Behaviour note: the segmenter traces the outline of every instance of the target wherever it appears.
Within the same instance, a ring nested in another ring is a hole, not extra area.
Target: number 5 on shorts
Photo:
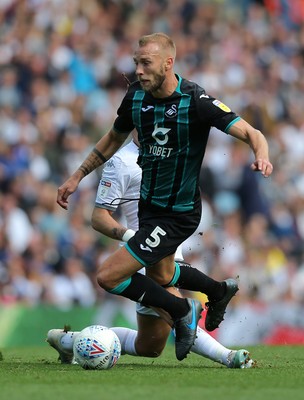
[[[160,235],[165,237],[166,233],[163,229],[158,226],[152,231],[153,232],[149,235],[154,239],[153,241],[148,238],[145,241],[147,245],[153,248],[158,246],[160,242]]]

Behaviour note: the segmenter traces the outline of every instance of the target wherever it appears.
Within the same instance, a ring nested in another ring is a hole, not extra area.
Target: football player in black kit
[[[100,139],[82,164],[58,190],[57,201],[60,206],[66,209],[68,205],[68,198],[76,189],[83,178],[105,162],[121,147],[133,129],[137,130],[140,149],[138,162],[142,170],[142,178],[139,205],[139,230],[128,241],[126,245],[118,250],[101,263],[97,272],[97,283],[111,294],[120,295],[145,305],[163,309],[172,320],[175,331],[175,347],[177,360],[181,360],[186,357],[195,340],[196,330],[202,307],[199,301],[187,298],[179,298],[165,290],[164,286],[173,285],[189,290],[205,292],[208,285],[208,309],[205,326],[208,331],[215,330],[223,319],[226,307],[239,288],[234,278],[218,283],[197,270],[182,265],[178,266],[174,261],[174,253],[178,246],[194,233],[201,219],[201,204],[198,180],[210,130],[212,126],[248,144],[252,150],[255,158],[251,168],[267,178],[272,172],[273,168],[269,158],[268,144],[264,135],[236,114],[227,106],[207,93],[200,86],[181,77],[174,72],[174,65],[176,50],[173,40],[162,32],[140,37],[134,56],[138,81],[131,84],[118,110],[118,115],[110,131]],[[142,266],[146,267],[146,276],[138,273]]]

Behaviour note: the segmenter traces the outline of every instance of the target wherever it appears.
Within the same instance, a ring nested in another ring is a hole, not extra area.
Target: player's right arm
[[[83,178],[99,167],[107,161],[121,146],[129,135],[128,133],[118,133],[112,128],[108,133],[101,138],[77,170],[58,188],[57,197],[57,202],[62,208],[67,209],[68,207],[68,200],[69,196],[77,190],[79,184]]]

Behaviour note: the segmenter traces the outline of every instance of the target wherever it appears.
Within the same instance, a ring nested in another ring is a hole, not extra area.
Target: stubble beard
[[[143,86],[143,89],[147,92],[153,94],[153,93],[158,91],[161,87],[163,83],[165,80],[166,76],[163,70],[163,68],[159,73],[154,76],[154,81],[151,85],[149,89],[145,89]]]

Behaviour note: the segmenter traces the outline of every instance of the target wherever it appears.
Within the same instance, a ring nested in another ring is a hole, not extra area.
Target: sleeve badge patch
[[[101,180],[100,184],[103,186],[107,187],[111,187],[111,182],[105,181],[106,180]]]
[[[226,105],[218,100],[214,100],[212,103],[216,106],[220,108],[222,110],[226,112],[231,112],[231,109]]]
[[[111,182],[108,182],[104,180],[101,180],[99,184],[97,192],[97,197],[95,197],[99,200],[101,200],[106,197],[108,193],[110,188],[111,188]]]

